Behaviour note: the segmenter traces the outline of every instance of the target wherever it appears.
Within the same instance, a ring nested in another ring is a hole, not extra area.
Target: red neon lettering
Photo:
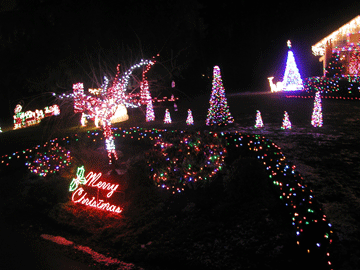
[[[100,200],[97,202],[94,196],[90,200],[87,196],[87,195],[86,191],[85,193],[83,188],[78,188],[77,190],[73,192],[72,199],[73,203],[80,203],[85,205],[88,206],[111,212],[118,213],[122,213],[122,208],[121,210],[120,206],[113,205],[108,202],[104,202],[104,200]]]
[[[97,188],[105,190],[109,190],[111,192],[108,192],[107,197],[110,198],[117,189],[119,186],[119,184],[113,184],[102,181],[98,181],[102,175],[102,173],[96,173],[90,172],[86,177],[86,185],[90,187],[97,187]]]

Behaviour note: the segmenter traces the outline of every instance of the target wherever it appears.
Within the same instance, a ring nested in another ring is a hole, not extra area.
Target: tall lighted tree
[[[215,125],[221,126],[233,123],[234,119],[229,111],[229,107],[227,103],[227,100],[225,96],[225,89],[222,81],[220,69],[218,66],[214,66],[213,72],[212,91],[209,103],[210,103],[210,107],[209,107],[206,121],[206,125],[210,126]]]
[[[146,111],[146,122],[150,122],[155,120],[155,116],[153,107],[152,102],[152,100],[149,100],[147,104]]]
[[[311,125],[315,127],[322,127],[323,123],[322,108],[320,93],[320,91],[317,91],[315,95],[314,106],[311,121]]]
[[[296,64],[294,55],[291,49],[291,43],[289,40],[287,43],[289,49],[287,59],[285,71],[282,84],[283,84],[283,90],[287,91],[302,90],[303,90],[303,82],[301,78],[301,76]]]
[[[253,127],[258,128],[262,128],[264,126],[262,118],[261,113],[258,109],[256,112],[257,112],[256,115],[255,126]]]
[[[289,121],[289,116],[287,111],[285,111],[284,114],[283,120],[282,124],[281,129],[291,129],[292,126],[290,120]]]

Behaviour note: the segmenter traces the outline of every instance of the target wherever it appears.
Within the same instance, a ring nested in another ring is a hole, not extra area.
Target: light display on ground
[[[56,116],[60,114],[60,110],[58,105],[54,105],[45,107],[44,109],[32,111],[29,110],[25,112],[22,112],[22,106],[19,104],[17,104],[14,110],[14,117],[13,115],[14,123],[14,130],[17,129],[27,127],[34,125],[39,124],[43,118],[52,116]]]
[[[286,129],[291,129],[292,125],[291,126],[291,121],[290,121],[288,112],[286,111],[285,110],[283,119],[281,129],[285,130]]]
[[[121,207],[117,205],[109,203],[103,199],[99,198],[99,192],[96,192],[96,197],[88,194],[89,191],[85,191],[85,188],[93,188],[97,190],[101,190],[105,191],[106,195],[105,197],[110,199],[119,187],[119,184],[116,184],[104,181],[100,181],[101,176],[102,178],[102,173],[95,173],[91,171],[85,177],[85,169],[83,165],[77,168],[76,178],[74,178],[70,184],[69,191],[72,192],[72,201],[76,204],[80,204],[94,208],[111,212],[117,213],[121,213],[122,211]]]
[[[194,125],[194,122],[192,113],[191,109],[188,109],[188,115],[186,120],[186,124],[189,125]]]
[[[330,254],[331,248],[333,229],[313,195],[313,191],[304,182],[304,178],[296,171],[296,167],[290,163],[282,152],[280,147],[270,140],[263,136],[257,135],[249,135],[236,132],[209,132],[209,136],[215,139],[217,137],[226,141],[226,151],[233,154],[245,149],[260,161],[264,169],[268,176],[269,182],[276,188],[279,198],[284,204],[290,216],[296,238],[296,243],[299,248],[298,252],[300,257],[304,254],[309,254],[324,262],[324,270],[327,265],[331,270],[332,266]],[[198,152],[196,149],[200,146],[192,135],[189,141],[184,132],[175,130],[171,131],[152,128],[152,129],[134,127],[129,129],[117,128],[113,128],[113,133],[115,137],[121,137],[130,138],[136,140],[147,140],[154,141],[160,154],[166,153],[166,148],[169,149],[173,148],[173,153],[182,153],[177,149],[165,143],[167,142],[161,138],[167,133],[178,135],[182,134],[184,139],[181,147],[195,157]],[[96,189],[100,189],[100,173],[92,173],[85,176],[85,169],[83,172],[79,171],[72,189],[74,191],[79,190],[72,198],[75,203],[81,204],[98,209],[109,210],[116,210],[118,206],[108,203],[104,200],[98,204],[94,200],[84,188]],[[21,159],[32,154],[34,150],[31,148],[8,155],[0,156],[0,164],[7,167]],[[90,142],[101,141],[101,133],[95,131],[89,132],[87,137]],[[105,199],[112,190],[117,191],[115,188],[116,184],[110,181],[101,181],[105,185],[101,186],[111,188],[105,191],[104,195]],[[63,138],[57,140],[67,142],[71,141],[74,142],[78,140],[78,135],[74,134],[70,137]],[[168,161],[164,155],[164,162],[176,161],[179,165],[178,160],[171,158]],[[179,193],[176,188],[169,187],[169,191],[175,193]],[[86,185],[85,180],[93,180],[91,186]],[[214,158],[209,162],[214,164],[218,161],[218,157]],[[190,175],[185,173],[191,177],[191,168],[187,168]],[[167,187],[160,186],[160,188],[167,190]],[[162,145],[165,150],[161,150]],[[215,152],[211,154],[217,156]],[[170,153],[166,157],[170,157]],[[168,167],[165,166],[166,171]]]
[[[58,140],[52,140],[42,146],[36,146],[32,152],[32,160],[25,163],[25,164],[31,172],[39,175],[44,177],[48,175],[48,174],[52,174],[58,172],[63,168],[67,166],[71,165],[71,156],[70,151],[65,148],[66,147],[61,146]]]
[[[163,122],[165,123],[163,124],[171,124],[172,122],[172,121],[169,110],[170,109],[166,108]]]
[[[281,81],[280,81],[275,84],[273,82],[274,77],[268,77],[269,82],[270,86],[271,92],[275,92],[282,91],[283,89],[283,85]]]
[[[320,92],[318,91],[315,96],[314,103],[313,111],[311,121],[311,125],[315,127],[322,127],[323,125],[322,105],[321,102]]]
[[[193,134],[180,133],[179,135],[172,135],[167,139],[163,136],[157,139],[155,145],[157,150],[150,152],[148,159],[148,163],[151,168],[152,178],[158,187],[165,189],[170,190],[174,193],[184,191],[185,187],[195,188],[197,186],[203,184],[202,181],[211,181],[212,177],[218,173],[223,167],[226,153],[226,149],[221,143],[217,134],[209,135],[208,136],[202,135],[198,132]]]
[[[283,79],[281,82],[277,82],[275,85],[273,82],[273,78],[275,77],[270,77],[268,78],[271,90],[271,92],[286,91],[292,91],[303,90],[303,82],[301,78],[301,76],[296,64],[294,55],[291,49],[292,45],[289,39],[287,42],[288,49],[289,47],[288,53],[285,71],[284,74]]]
[[[319,90],[324,97],[333,97],[344,98],[342,97],[356,98],[356,99],[360,97],[360,76],[343,75],[340,77],[330,77],[332,78],[324,77],[309,77],[304,80],[304,90],[309,94],[314,94]]]
[[[214,66],[213,73],[212,90],[209,103],[211,104],[208,110],[206,121],[206,126],[211,126],[215,125],[220,126],[230,124],[234,122],[234,119],[231,114],[229,108],[225,94],[225,89],[222,81],[220,69],[218,66]]]
[[[260,128],[264,127],[263,121],[262,118],[261,113],[258,109],[256,112],[256,116],[255,125],[254,127],[256,128]]]

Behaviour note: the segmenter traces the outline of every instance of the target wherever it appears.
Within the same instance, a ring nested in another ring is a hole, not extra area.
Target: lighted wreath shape
[[[157,186],[164,189],[171,190],[173,193],[185,191],[185,187],[194,188],[203,183],[211,180],[213,176],[217,174],[223,167],[226,153],[226,149],[217,136],[217,134],[202,134],[198,133],[171,133],[159,138],[156,141],[154,150],[148,153],[148,163],[151,169],[151,177]]]
[[[45,177],[50,174],[58,172],[63,168],[71,164],[71,156],[70,151],[65,148],[66,147],[61,146],[57,140],[52,140],[46,143],[42,146],[35,147],[31,154],[28,156],[28,160],[26,164],[31,172],[39,175],[40,176]]]

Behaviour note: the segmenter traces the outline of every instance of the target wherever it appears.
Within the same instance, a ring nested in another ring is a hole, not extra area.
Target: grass
[[[120,142],[119,148],[123,154],[122,161],[129,165],[126,178],[120,180],[126,183],[126,192],[123,198],[124,212],[119,216],[110,215],[100,211],[92,211],[69,203],[68,185],[75,172],[70,167],[59,175],[54,175],[44,180],[31,175],[19,165],[15,169],[2,172],[1,179],[4,188],[0,192],[5,203],[2,211],[14,224],[26,222],[33,223],[77,242],[87,244],[99,252],[109,253],[114,257],[135,263],[147,269],[181,269],[185,268],[228,269],[281,269],[309,267],[310,263],[305,257],[299,260],[289,216],[266,179],[258,162],[244,153],[240,156],[234,155],[227,161],[226,169],[209,185],[197,190],[192,190],[180,196],[169,196],[155,188],[148,180],[143,151],[150,148],[148,144],[126,140]],[[293,161],[314,191],[334,227],[336,235],[336,257],[338,269],[357,269],[359,255],[356,247],[359,242],[357,222],[359,196],[357,162],[357,130],[359,107],[355,102],[323,100],[324,128],[318,130],[310,126],[312,100],[285,99],[278,95],[229,95],[228,99],[231,112],[236,120],[232,129],[250,133],[260,133],[272,139],[281,146],[287,158]],[[209,129],[204,125],[208,103],[208,97],[201,96],[190,102],[178,102],[179,112],[170,111],[173,119],[172,125],[163,125],[162,120],[166,105],[162,104],[155,107],[156,120],[153,124],[144,122],[145,116],[139,111],[129,111],[130,121],[118,125],[122,127],[134,126],[197,130]],[[12,131],[1,134],[1,146],[7,141],[9,146],[1,147],[1,151],[13,151],[14,144],[19,150],[47,140],[53,135],[74,134],[85,136],[88,129],[69,127],[52,130],[50,125],[57,123],[55,118],[48,123],[25,130]],[[101,143],[85,143],[72,146],[75,158],[74,164],[80,164],[86,161],[107,169],[105,156],[98,150]],[[293,125],[292,131],[280,131],[284,109],[288,111]],[[261,130],[254,130],[256,108],[261,111],[265,127]],[[195,126],[187,127],[185,123],[187,108],[193,109]],[[70,118],[63,116],[59,121],[66,123]],[[7,190],[16,190],[12,194]],[[343,111],[344,105],[349,110]]]

